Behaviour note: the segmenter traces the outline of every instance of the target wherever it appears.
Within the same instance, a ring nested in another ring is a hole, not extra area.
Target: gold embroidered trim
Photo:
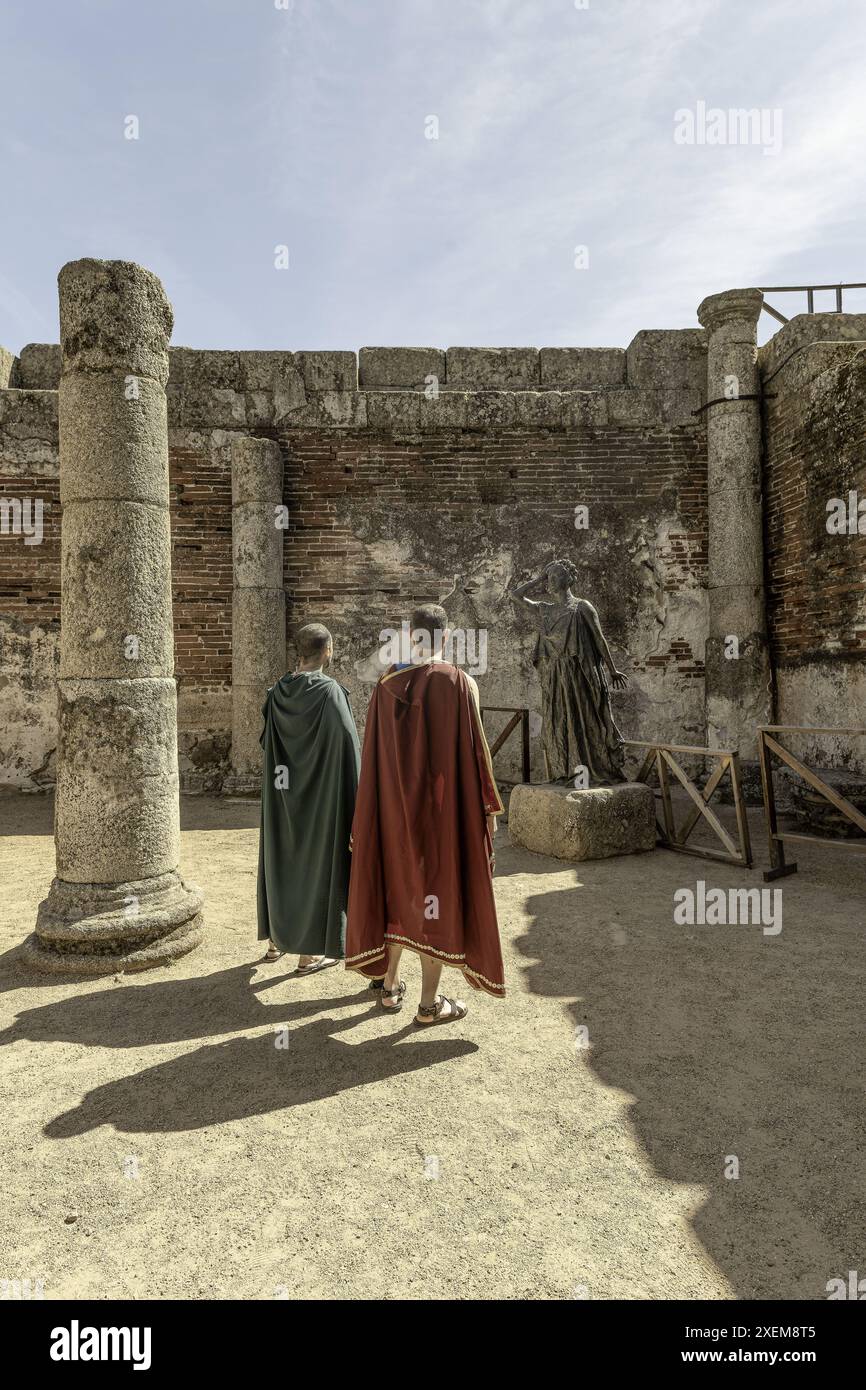
[[[375,948],[346,958],[345,963],[346,968],[356,970],[363,969],[360,965],[352,964],[366,958],[385,955],[388,941],[399,942],[418,954],[456,962],[455,968],[459,968],[470,983],[483,992],[487,992],[495,997],[504,998],[506,994],[504,983],[495,983],[479,972],[473,970],[465,964],[465,956],[435,951],[431,948],[421,946],[407,938],[386,933],[385,944],[382,948]],[[371,978],[385,978],[386,971]],[[481,983],[475,985],[476,980]]]
[[[373,951],[361,951],[360,955],[352,956],[346,956],[346,965],[352,965],[353,960],[366,960],[367,956],[384,954],[385,947],[374,947]]]
[[[460,961],[465,960],[465,953],[445,953],[429,946],[421,946],[411,938],[410,938],[393,933],[385,932],[385,940],[397,942],[409,945],[415,947],[425,953],[436,956],[445,960],[449,960]]]
[[[491,981],[478,972],[472,970],[467,965],[463,967],[464,972],[484,982],[490,989],[504,994],[505,990],[504,984],[497,984]]]
[[[478,729],[480,736],[480,742],[485,763],[496,798],[496,808],[490,808],[485,805],[485,811],[489,814],[504,814],[504,808],[498,788],[492,765],[492,760],[483,727],[479,718],[478,723]]]
[[[351,962],[360,960],[372,956],[380,955],[384,953],[384,947],[379,948],[374,948],[346,958],[346,966],[350,965]]]

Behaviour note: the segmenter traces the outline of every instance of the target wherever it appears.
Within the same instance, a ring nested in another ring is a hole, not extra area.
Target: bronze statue
[[[614,664],[596,609],[587,600],[577,598],[570,587],[577,582],[577,570],[570,561],[562,559],[551,561],[539,575],[517,586],[508,596],[530,609],[538,632],[533,659],[542,687],[542,736],[548,776],[552,782],[573,782],[581,767],[585,768],[589,785],[598,786],[625,781],[623,740],[612,716],[607,670],[614,689],[626,689],[629,680]],[[544,583],[553,601],[534,600],[525,596]]]

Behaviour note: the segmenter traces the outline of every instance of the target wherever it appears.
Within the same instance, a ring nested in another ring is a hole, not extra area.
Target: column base
[[[35,931],[24,944],[23,958],[26,965],[44,973],[76,975],[102,975],[142,970],[165,964],[195,949],[204,934],[202,889],[184,882],[175,871],[147,879],[119,884],[81,884],[55,879],[45,900],[40,904]]]

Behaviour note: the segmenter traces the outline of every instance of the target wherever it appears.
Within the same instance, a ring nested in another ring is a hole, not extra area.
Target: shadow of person
[[[39,987],[46,983],[46,978],[24,964],[23,939],[0,953],[0,995],[17,990]],[[75,983],[71,976],[67,982]]]
[[[0,1032],[0,1045],[21,1039],[74,1042],[85,1045],[124,1048],[176,1042],[246,1030],[273,1022],[285,1022],[370,1000],[370,996],[340,966],[327,973],[345,982],[346,992],[326,998],[304,996],[274,1004],[263,1002],[258,993],[288,980],[295,974],[276,967],[275,973],[253,979],[255,966],[248,963],[200,976],[176,979],[142,977],[142,983],[121,985],[59,999],[22,1012],[14,1022]]]
[[[855,1233],[864,1229],[864,1121],[861,1080],[866,1071],[866,1043],[859,1013],[866,971],[844,903],[827,907],[827,884],[810,884],[802,899],[786,898],[785,928],[780,938],[765,937],[760,926],[687,927],[673,922],[673,891],[689,879],[681,861],[668,854],[669,870],[657,858],[649,881],[639,858],[616,861],[616,871],[600,863],[581,865],[581,885],[531,897],[526,903],[533,923],[514,943],[529,961],[524,969],[531,993],[568,999],[573,1024],[588,1029],[587,1065],[603,1083],[633,1096],[630,1121],[655,1170],[671,1182],[699,1185],[706,1200],[691,1221],[698,1238],[740,1298],[825,1298],[827,1281],[858,1267]],[[822,931],[814,929],[823,904]],[[727,882],[721,868],[713,883]]]
[[[340,1092],[452,1060],[479,1050],[476,1043],[458,1038],[404,1041],[412,1025],[353,1046],[333,1036],[361,1021],[356,1017],[337,1024],[330,1018],[321,1018],[287,1031],[287,1046],[276,1047],[276,1033],[235,1038],[211,1045],[92,1089],[75,1108],[52,1119],[44,1128],[46,1137],[60,1139],[80,1135],[108,1123],[121,1133],[149,1133],[193,1130],[311,1103],[334,1096]]]

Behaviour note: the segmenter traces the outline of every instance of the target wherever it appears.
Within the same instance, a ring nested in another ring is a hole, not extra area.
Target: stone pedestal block
[[[508,826],[511,842],[535,852],[570,861],[584,861],[652,850],[656,842],[655,799],[650,788],[643,783],[623,783],[614,786],[577,790],[553,784],[517,784],[511,793]]]

